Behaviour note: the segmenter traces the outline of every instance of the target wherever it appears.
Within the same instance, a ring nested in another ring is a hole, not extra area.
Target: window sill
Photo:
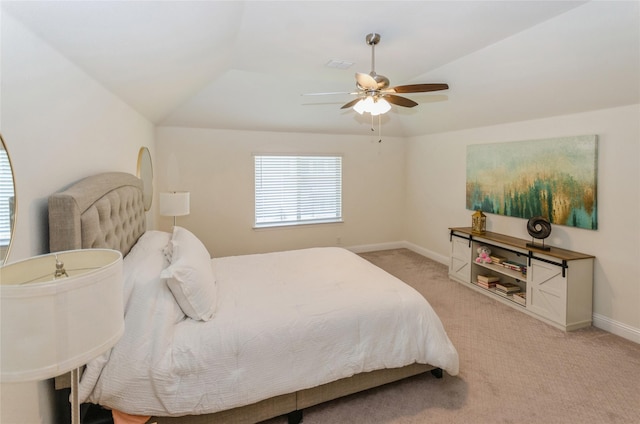
[[[345,220],[333,220],[329,221],[325,220],[323,221],[313,221],[294,223],[286,223],[264,224],[254,225],[252,230],[266,230],[282,228],[288,228],[303,227],[320,225],[335,224],[343,224]]]

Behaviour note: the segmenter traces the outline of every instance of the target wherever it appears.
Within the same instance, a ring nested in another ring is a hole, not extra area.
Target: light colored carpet
[[[445,328],[460,355],[460,375],[453,377],[447,374],[440,381],[428,373],[313,407],[304,411],[304,424],[351,423],[478,423],[578,423],[582,424],[625,423],[640,423],[640,345],[592,327],[574,332],[565,333],[448,279],[446,267],[406,249],[396,249],[362,254],[363,257],[401,279],[424,295],[441,318]],[[268,424],[284,424],[287,419],[281,417],[264,422]]]

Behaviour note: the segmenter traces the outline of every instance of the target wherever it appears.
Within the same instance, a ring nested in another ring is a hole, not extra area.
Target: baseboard
[[[448,256],[441,255],[417,245],[406,241],[399,241],[395,242],[392,242],[373,244],[354,246],[347,247],[347,249],[355,253],[362,253],[374,251],[386,250],[404,248],[411,250],[419,254],[437,262],[438,262],[448,266],[449,260]]]
[[[423,256],[440,263],[449,266],[449,257],[445,256],[424,248],[418,245],[405,241],[403,247],[413,251]]]
[[[592,322],[593,326],[624,338],[634,342],[640,344],[640,329],[635,328],[602,315],[594,313]]]
[[[406,248],[405,242],[399,241],[397,242],[391,242],[372,244],[354,246],[346,247],[346,249],[351,251],[355,253],[362,253],[375,251],[395,249]]]

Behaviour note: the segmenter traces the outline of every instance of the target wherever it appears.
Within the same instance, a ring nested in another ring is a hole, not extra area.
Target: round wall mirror
[[[16,207],[15,187],[12,168],[10,158],[1,134],[0,135],[0,265],[4,264],[8,257],[10,247],[14,230]]]
[[[153,197],[153,173],[151,156],[148,148],[142,147],[139,151],[137,166],[137,176],[143,181],[143,199],[145,210],[146,211],[150,210]]]

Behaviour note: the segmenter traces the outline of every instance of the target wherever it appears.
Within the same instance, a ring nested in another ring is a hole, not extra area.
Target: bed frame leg
[[[435,368],[430,371],[432,375],[438,379],[444,378],[443,377],[443,370],[440,368]]]
[[[303,411],[301,410],[296,410],[287,414],[288,422],[288,424],[298,424],[302,422],[303,418]]]

